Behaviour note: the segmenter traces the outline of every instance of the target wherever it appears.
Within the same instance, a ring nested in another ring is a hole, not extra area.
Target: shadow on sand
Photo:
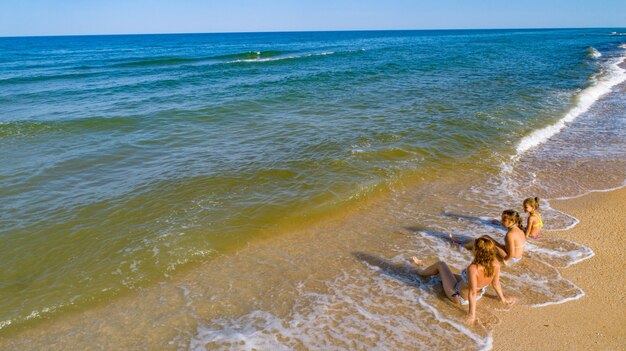
[[[429,236],[457,246],[470,242],[476,239],[476,238],[468,235],[447,233],[439,231],[425,229],[421,227],[405,227],[405,229],[415,234]]]
[[[460,220],[464,220],[475,223],[481,225],[488,226],[496,229],[503,230],[502,226],[498,220],[494,219],[487,219],[479,217],[452,213],[445,211],[441,213],[444,215],[444,216]]]
[[[374,256],[370,254],[361,252],[352,252],[352,255],[356,258],[372,266],[379,268],[380,272],[406,284],[415,287],[419,287],[419,280],[426,281],[427,279],[416,274],[414,265],[408,261],[403,264],[395,263],[380,257]]]

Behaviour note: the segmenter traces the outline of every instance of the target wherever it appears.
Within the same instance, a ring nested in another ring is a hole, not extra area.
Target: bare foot
[[[420,265],[422,264],[422,261],[420,260],[415,256],[413,256],[412,259],[415,264],[419,266]]]
[[[462,245],[461,241],[458,240],[453,234],[449,234],[449,239],[454,243],[458,245]]]

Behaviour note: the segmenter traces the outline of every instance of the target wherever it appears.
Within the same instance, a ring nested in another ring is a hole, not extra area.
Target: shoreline
[[[371,46],[362,36],[320,38],[339,48],[307,71],[312,58],[275,67],[260,77],[256,67],[237,68],[223,81],[206,78],[232,69],[206,64],[198,73],[189,63],[201,56],[232,63],[232,59],[250,57],[245,40],[208,46],[185,40],[194,56],[162,61],[159,56],[160,45],[119,42],[119,48],[147,48],[153,54],[140,58],[94,51],[92,68],[111,67],[93,79],[114,95],[103,97],[98,89],[79,90],[84,77],[58,76],[85,99],[48,105],[49,79],[10,81],[18,87],[33,84],[35,107],[88,112],[71,118],[12,125],[5,134],[15,139],[6,165],[32,164],[33,173],[46,176],[21,178],[13,171],[9,204],[16,229],[6,246],[10,262],[5,308],[19,317],[13,325],[0,329],[0,349],[153,349],[252,348],[256,345],[292,349],[328,345],[349,349],[439,349],[494,348],[499,328],[545,328],[535,319],[520,326],[487,299],[482,309],[485,328],[468,329],[462,323],[463,310],[451,307],[438,285],[418,279],[406,257],[443,258],[457,269],[466,266],[472,253],[448,242],[449,235],[501,235],[501,230],[485,223],[506,208],[519,207],[519,191],[554,200],[555,207],[563,209],[557,196],[624,182],[622,114],[626,107],[624,80],[603,96],[617,76],[626,79],[626,62],[614,39],[565,32],[556,47],[553,36],[541,33],[502,39],[470,40],[458,49],[493,56],[495,66],[457,65],[450,59],[444,71],[481,89],[465,91],[452,81],[438,79],[442,71],[429,59],[404,61],[405,50],[414,48],[443,57],[457,57],[458,37],[440,41],[408,40],[396,48],[397,38],[376,37]],[[563,229],[549,232],[528,261],[512,269],[508,293],[522,298],[514,309],[530,315],[587,301],[590,288],[567,272],[597,262],[599,248]],[[83,70],[81,44],[57,55],[38,50],[34,60]],[[580,230],[580,220],[598,225],[576,212],[542,211],[550,227]],[[320,45],[295,38],[284,41],[287,49],[315,54]],[[117,95],[125,102],[138,88],[157,100],[132,100],[128,112],[114,103]],[[152,74],[162,64],[184,73],[176,80]],[[137,70],[135,85],[118,79],[129,67],[116,65],[123,60]],[[276,130],[274,111],[301,117]],[[599,222],[624,226],[620,212]],[[380,73],[368,86],[372,64],[380,64]],[[563,306],[527,310],[532,303]],[[99,117],[121,110],[110,124]],[[44,218],[20,227],[20,218]],[[37,203],[18,210],[12,203],[30,204],[34,198]],[[56,149],[74,151],[51,158]],[[550,64],[523,66],[535,59]],[[512,79],[519,74],[533,78],[529,81]],[[364,103],[359,96],[374,97],[373,103]],[[523,143],[533,150],[514,152]],[[621,69],[609,63],[619,56]],[[555,74],[555,80],[541,78],[544,73]],[[410,89],[398,84],[409,77]],[[345,64],[338,75],[325,76]],[[345,90],[351,81],[358,90]],[[229,156],[218,152],[228,145]],[[172,94],[172,86],[185,88]],[[620,287],[610,290],[619,297]]]
[[[511,350],[561,350],[565,349],[578,350],[626,350],[626,333],[623,327],[626,323],[626,298],[622,276],[626,263],[626,259],[623,255],[626,245],[619,235],[625,228],[622,214],[626,208],[626,187],[606,192],[596,192],[573,198],[552,200],[552,207],[576,217],[579,221],[578,225],[569,230],[545,231],[541,234],[548,238],[563,238],[588,246],[595,252],[595,256],[571,266],[559,269],[561,275],[581,288],[586,294],[580,298],[563,304],[535,307],[516,305],[507,313],[499,315],[501,321],[494,331],[493,351]]]
[[[204,323],[217,316],[236,316],[245,311],[247,306],[226,304],[221,306],[199,304],[200,300],[233,301],[247,301],[254,309],[271,311],[276,318],[292,322],[289,318],[290,307],[304,289],[290,290],[288,286],[299,277],[314,276],[315,284],[305,291],[329,297],[325,283],[332,280],[332,268],[316,272],[315,267],[330,264],[334,267],[358,267],[366,263],[405,277],[402,273],[406,267],[393,259],[385,247],[378,247],[379,232],[368,233],[374,226],[362,216],[336,219],[287,236],[267,238],[259,247],[249,246],[242,252],[208,264],[205,270],[193,270],[186,272],[170,283],[146,289],[92,309],[76,311],[56,320],[44,321],[34,329],[25,331],[8,340],[0,340],[0,348],[26,350],[47,344],[50,349],[73,349],[93,342],[105,348],[188,349],[189,344],[215,346],[202,332]],[[619,256],[625,245],[616,245],[621,223],[618,219],[626,206],[626,187],[607,192],[596,192],[570,199],[551,201],[551,207],[579,218],[579,224],[574,229],[543,232],[544,237],[568,239],[589,247],[597,254],[591,258],[558,270],[562,276],[582,289],[586,295],[574,301],[537,308],[516,304],[508,313],[500,313],[489,307],[483,310],[488,315],[495,314],[498,321],[486,345],[480,350],[561,350],[579,337],[581,349],[622,350],[626,340],[620,327],[626,319],[617,304],[625,298],[620,295],[623,284],[617,280],[600,296],[593,285],[615,277],[599,267],[615,267],[614,256],[624,265],[624,259]],[[336,240],[335,229],[345,225],[366,230],[353,240],[342,236],[341,247],[334,245],[343,255],[335,256],[338,252],[326,252],[327,244]],[[415,286],[398,281],[390,286],[405,289],[412,302],[416,295],[423,296],[424,291]],[[287,305],[273,307],[258,299],[258,291],[267,291]],[[196,333],[200,331],[199,339],[180,340],[172,326]],[[245,289],[227,290],[227,286],[240,280],[249,281]],[[372,280],[380,273],[365,275],[359,284]],[[446,308],[445,301],[437,294],[431,302],[445,302],[436,308]],[[355,260],[355,252],[367,252],[365,259]],[[384,206],[367,212],[388,212],[390,207]],[[391,313],[405,313],[406,305],[399,303],[400,308]],[[354,311],[344,311],[339,318],[358,314]],[[611,312],[616,315],[608,323],[602,319]],[[297,265],[300,257],[307,257],[307,265]],[[600,305],[608,298],[613,299],[610,305]],[[384,299],[396,296],[398,289],[394,291]],[[313,241],[319,244],[312,247],[305,244]],[[398,231],[393,237],[407,236]]]

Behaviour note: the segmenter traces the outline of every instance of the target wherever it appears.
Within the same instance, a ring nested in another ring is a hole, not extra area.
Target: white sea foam
[[[51,315],[60,310],[72,304],[76,301],[77,297],[74,297],[71,302],[66,303],[62,303],[41,308],[42,309],[31,311],[28,315],[11,320],[12,319],[0,321],[0,330],[14,323],[14,322],[19,325],[21,321],[35,320],[48,315]]]
[[[561,240],[565,243],[577,248],[564,248],[561,246],[551,247],[535,245],[531,242],[527,242],[526,245],[527,251],[535,257],[541,259],[541,255],[550,258],[544,261],[550,261],[551,265],[556,265],[562,267],[567,267],[591,258],[595,256],[595,252],[591,248],[565,240]],[[560,264],[552,263],[553,262],[561,262]]]
[[[403,349],[429,350],[443,347],[486,350],[492,347],[492,334],[481,335],[444,315],[426,299],[436,303],[438,298],[421,289],[412,288],[405,283],[380,272],[378,267],[374,267],[373,275],[357,275],[344,272],[334,281],[327,283],[328,292],[308,291],[303,284],[299,286],[298,300],[287,316],[278,316],[270,311],[254,310],[237,318],[220,318],[201,323],[189,344],[189,350],[222,349],[253,350],[290,350],[295,349],[328,350],[359,349],[394,350]]]
[[[545,204],[541,204],[542,208],[545,208],[547,212],[548,211],[560,214],[561,216],[570,218],[572,220],[570,224],[563,227],[543,228],[544,231],[550,231],[555,230],[564,231],[572,229],[580,223],[579,219],[571,215],[555,209],[551,207],[549,200],[545,199],[544,200]]]
[[[569,123],[585,112],[599,99],[604,95],[611,91],[613,87],[625,81],[626,79],[626,70],[622,69],[619,65],[624,60],[624,56],[618,59],[613,61],[608,65],[608,69],[602,74],[595,78],[596,82],[591,86],[583,90],[577,97],[575,106],[562,118],[554,124],[538,130],[523,138],[517,146],[517,157],[532,148],[545,142],[551,137],[560,132]]]
[[[579,198],[587,195],[592,193],[601,192],[609,192],[620,189],[626,187],[626,180],[623,181],[625,182],[621,185],[616,187],[604,189],[597,189],[589,190],[586,192],[577,195],[571,196],[566,196],[554,198],[553,200],[565,200]]]
[[[456,329],[460,332],[468,336],[479,345],[484,345],[480,350],[491,350],[493,343],[493,338],[490,332],[487,337],[483,338],[480,337],[474,333],[468,328],[461,324],[453,321],[447,318],[442,317],[438,310],[427,303],[422,299],[420,297],[418,300],[422,306],[426,307],[437,319],[443,321],[447,323]]]
[[[5,321],[0,321],[0,330],[12,324],[12,321],[10,320],[3,320]]]
[[[579,299],[585,295],[584,291],[581,289],[579,294],[576,295],[568,298],[564,298],[557,301],[552,302],[548,302],[536,304],[530,304],[530,307],[543,307],[551,305],[556,305],[566,303],[566,302],[575,300]]]
[[[331,51],[326,52],[314,53],[302,55],[292,55],[276,57],[270,57],[262,58],[260,52],[257,52],[257,57],[250,59],[240,59],[229,61],[229,63],[250,62],[263,62],[276,61],[290,59],[294,59],[310,57],[315,56],[325,56],[335,54],[335,52]]]

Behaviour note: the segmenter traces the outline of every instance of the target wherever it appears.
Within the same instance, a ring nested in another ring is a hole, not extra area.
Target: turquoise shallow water
[[[407,31],[164,35],[24,38],[0,38],[0,235],[3,241],[0,256],[4,269],[0,274],[0,326],[15,325],[59,312],[73,305],[85,305],[171,276],[182,266],[205,261],[219,253],[237,249],[276,223],[318,217],[351,205],[416,174],[465,167],[492,169],[518,152],[520,140],[541,141],[541,136],[528,139],[534,131],[553,125],[577,105],[580,93],[606,75],[608,63],[623,54],[623,38],[606,29],[576,30]],[[617,151],[624,145],[618,142],[612,146]]]

